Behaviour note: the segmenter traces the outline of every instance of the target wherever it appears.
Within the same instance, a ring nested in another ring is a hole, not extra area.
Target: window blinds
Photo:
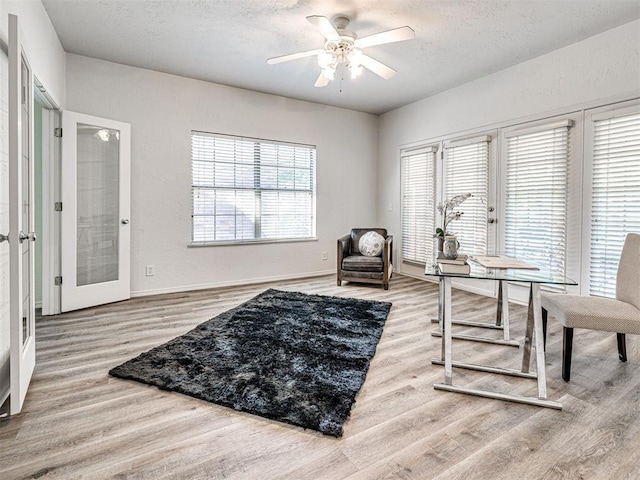
[[[460,219],[452,221],[448,226],[448,232],[456,234],[462,251],[469,254],[483,255],[487,253],[488,230],[488,214],[487,207],[488,189],[489,149],[490,136],[484,136],[462,141],[454,141],[445,143],[445,199],[447,200],[457,195],[471,193],[472,197],[468,199],[457,209],[463,213]]]
[[[269,240],[310,238],[315,236],[315,147],[310,146],[198,132],[192,132],[192,197],[193,219],[192,242],[197,243],[224,242],[238,242],[265,239]]]
[[[640,111],[636,108],[632,114],[627,110],[622,113],[615,111],[593,116],[592,198],[591,221],[589,293],[593,295],[615,297],[616,276],[619,259],[626,234],[630,232],[640,232]]]
[[[435,228],[434,223],[434,170],[435,148],[430,147],[421,149],[401,152],[402,184],[402,206],[401,221],[402,243],[402,260],[420,263],[425,263],[433,257],[433,249]]]
[[[505,189],[506,193],[504,238],[506,254],[516,257],[523,257],[549,266],[552,272],[564,275],[566,267],[566,236],[567,220],[569,137],[570,120],[565,120],[555,123],[512,131],[505,134],[507,152]]]

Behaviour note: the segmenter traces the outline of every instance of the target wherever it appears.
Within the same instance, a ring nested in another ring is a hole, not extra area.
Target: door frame
[[[36,262],[41,262],[42,268],[42,315],[53,315],[61,313],[60,300],[60,286],[56,285],[55,278],[61,275],[60,270],[60,212],[54,208],[60,197],[60,172],[60,141],[54,134],[55,129],[60,127],[60,108],[37,78],[34,78],[35,87],[35,95],[42,106],[42,200],[42,230],[39,240],[42,244],[42,258],[36,258]]]
[[[43,222],[41,239],[42,243],[42,258],[35,261],[42,261],[42,316],[62,314],[62,290],[61,285],[56,283],[56,277],[62,278],[62,216],[63,212],[55,209],[58,202],[63,208],[62,197],[62,139],[56,132],[61,132],[63,111],[47,92],[45,87],[34,77],[36,95],[43,106],[42,123],[42,218]],[[130,139],[130,129],[127,133]]]

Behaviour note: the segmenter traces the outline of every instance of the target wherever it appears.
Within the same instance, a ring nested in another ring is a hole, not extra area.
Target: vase
[[[458,252],[459,244],[455,235],[448,235],[444,237],[443,248],[443,253],[445,257],[449,258],[454,259],[458,256]]]

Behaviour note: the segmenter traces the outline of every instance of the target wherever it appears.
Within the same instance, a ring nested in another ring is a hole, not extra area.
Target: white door
[[[9,14],[9,183],[10,217],[9,228],[10,267],[10,415],[18,414],[21,410],[35,365],[34,251],[33,244],[36,238],[33,228],[34,223],[33,206],[33,119],[33,79],[18,22],[18,17]]]
[[[496,131],[491,131],[474,137],[444,142],[444,155],[442,155],[443,193],[443,203],[456,196],[471,193],[472,197],[462,200],[462,203],[450,210],[451,214],[461,211],[461,215],[448,223],[446,230],[456,235],[463,253],[474,255],[485,255],[489,253],[496,253],[496,240],[497,236],[496,215],[497,170],[495,165],[496,139]],[[495,294],[496,281],[470,281],[463,278],[453,279],[454,286],[480,294]],[[442,213],[439,219],[442,223]]]
[[[67,111],[62,112],[62,171],[61,270],[62,274],[61,301],[62,312],[128,299],[130,295],[130,124]]]

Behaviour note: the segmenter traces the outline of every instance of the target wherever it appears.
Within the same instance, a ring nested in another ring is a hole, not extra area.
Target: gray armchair
[[[380,228],[353,228],[350,233],[338,239],[337,246],[337,285],[341,286],[343,281],[348,281],[381,284],[387,291],[392,273],[392,245],[393,237],[387,234],[387,230]],[[380,254],[376,256],[363,255],[360,251],[359,245],[361,237],[366,233],[371,231],[376,232],[382,236],[384,240]]]

